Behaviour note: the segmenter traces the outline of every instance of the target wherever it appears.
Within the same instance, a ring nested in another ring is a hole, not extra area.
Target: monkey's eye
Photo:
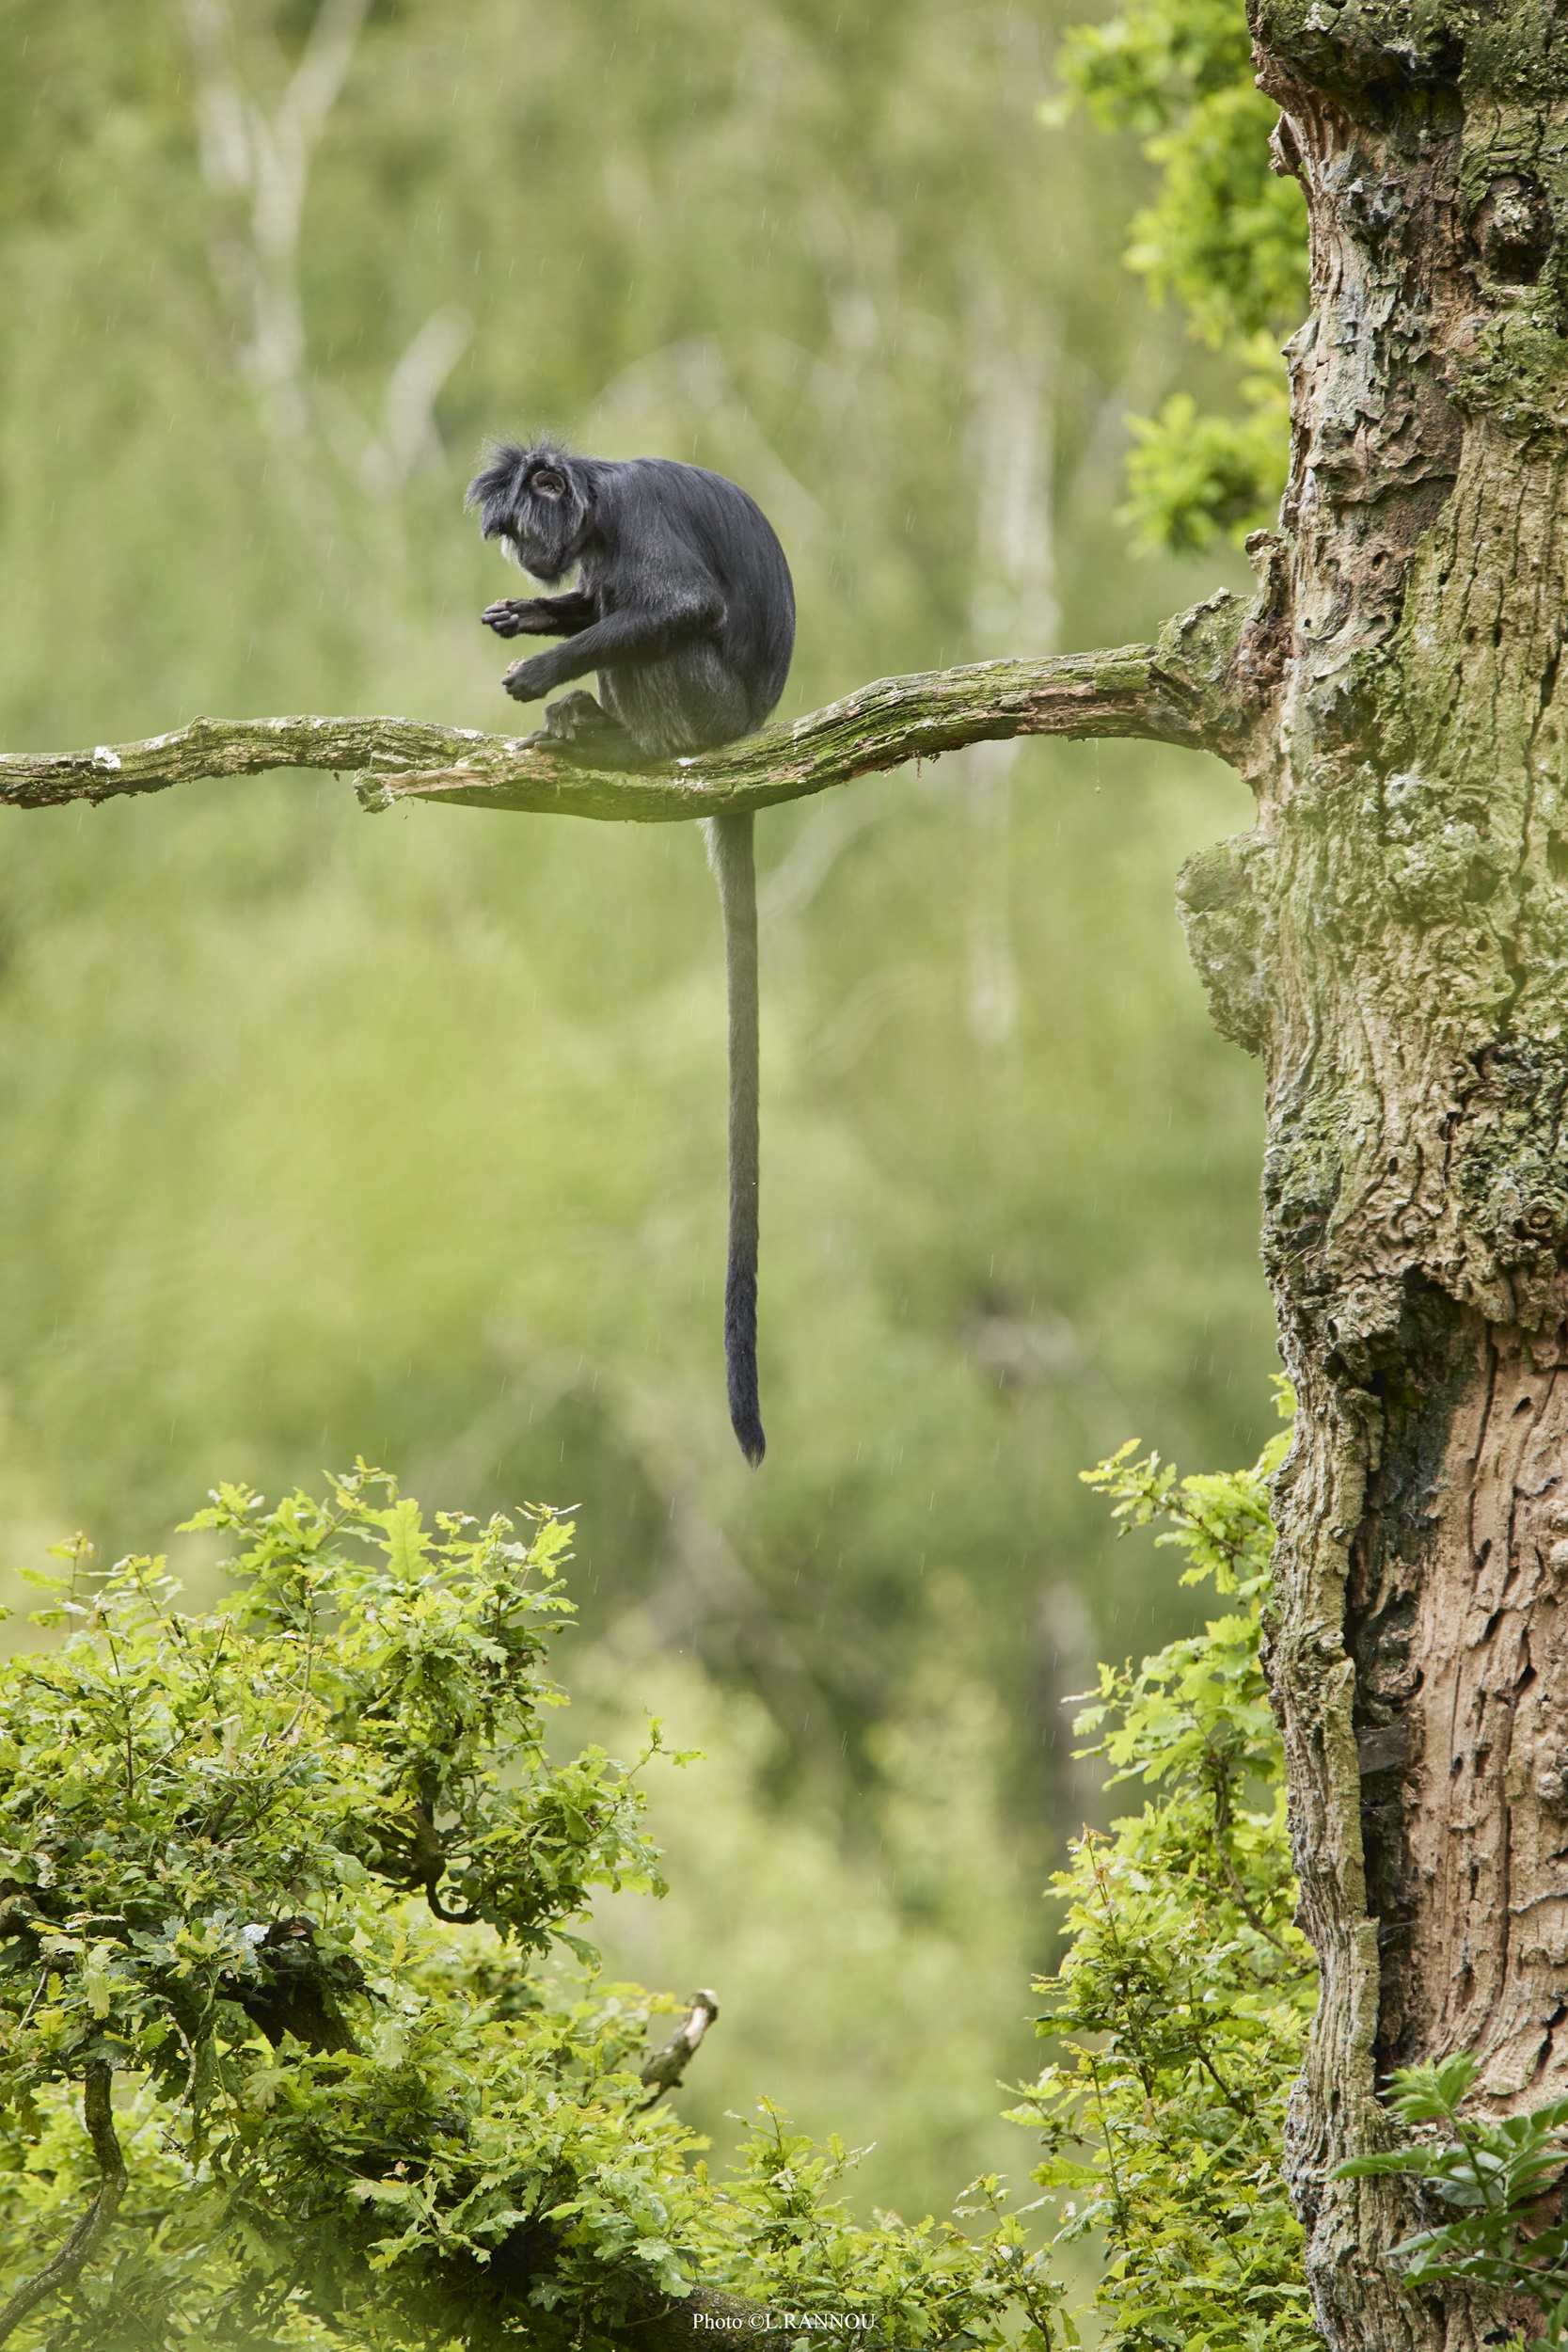
[[[533,475],[529,485],[531,490],[549,498],[558,498],[563,494],[567,486],[564,477],[559,472],[550,469],[542,469]]]

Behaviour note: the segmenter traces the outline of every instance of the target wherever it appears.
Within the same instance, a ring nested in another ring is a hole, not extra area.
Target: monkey
[[[629,771],[717,747],[756,731],[778,704],[792,659],[796,608],[789,566],[773,529],[751,497],[722,475],[656,457],[616,461],[577,455],[544,440],[497,446],[467,492],[485,540],[499,537],[521,568],[553,590],[576,568],[576,586],[546,596],[492,602],[481,618],[499,637],[547,636],[565,642],[515,662],[502,677],[507,693],[525,703],[595,671],[599,696],[578,690],[546,707],[543,728],[524,739],[597,767]],[[752,814],[742,810],[704,820],[708,857],[718,882],[725,941],[729,1069],[729,1233],[724,1313],[726,1375],[731,1424],[749,1464],[758,1467],[765,1452],[756,1368],[759,1155],[757,935]]]

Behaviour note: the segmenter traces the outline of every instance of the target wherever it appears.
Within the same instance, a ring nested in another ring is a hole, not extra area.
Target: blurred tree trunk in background
[[[765,1692],[790,1756],[776,1778],[874,1789],[873,1740],[922,1672],[937,1577],[958,1574],[1007,1729],[1004,1803],[1036,1873],[1082,1819],[1053,1768],[1040,1596],[1075,1582],[1116,1657],[1189,1617],[1146,1544],[1115,1546],[1076,1472],[1132,1433],[1192,1462],[1249,1458],[1265,1431],[1273,1329],[1256,1259],[1257,1074],[1212,1035],[1182,959],[1168,875],[1196,846],[1245,818],[1236,778],[1173,752],[1022,743],[856,787],[760,823],[768,1120],[766,1375],[781,1433],[767,1481],[737,1478],[712,1363],[723,1185],[721,957],[708,875],[684,830],[521,824],[419,807],[370,826],[330,785],[191,785],[152,803],[8,819],[0,888],[0,1227],[27,1240],[0,1256],[0,1582],[34,1548],[8,1503],[25,1464],[52,1534],[82,1524],[113,1553],[174,1522],[218,1473],[275,1489],[367,1448],[466,1509],[550,1494],[579,1502],[579,1593],[592,1636],[638,1609],[727,1682]],[[479,612],[506,577],[460,508],[483,437],[550,421],[608,456],[651,451],[715,466],[753,489],[785,539],[801,608],[787,716],[886,675],[995,654],[1125,642],[1214,584],[1216,562],[1132,561],[1113,519],[1126,411],[1213,370],[1117,262],[1138,160],[1083,123],[1043,133],[1055,27],[1076,0],[929,0],[858,13],[802,0],[124,0],[108,40],[91,12],[0,0],[20,69],[0,90],[0,739],[8,750],[118,742],[205,713],[394,711],[480,728],[514,723]],[[749,1595],[744,1611],[710,1603],[718,1558]]]
[[[1256,0],[1262,85],[1282,107],[1277,153],[1308,194],[1314,312],[1293,343],[1294,455],[1278,562],[1279,624],[1256,635],[1258,662],[1280,661],[1280,726],[1258,762],[1258,830],[1194,862],[1183,880],[1191,939],[1221,1028],[1262,1054],[1268,1077],[1265,1251],[1302,1411],[1280,1497],[1280,1602],[1272,1665],[1286,1724],[1306,1919],[1324,1963],[1323,2006],[1296,2104],[1290,2164],[1311,2222],[1309,2265],[1321,2317],[1336,2348],[1467,2347],[1497,2337],[1497,2317],[1453,2296],[1400,2295],[1386,2255],[1416,2223],[1402,2184],[1330,2181],[1333,2165],[1386,2135],[1376,2090],[1389,2067],[1468,2048],[1497,2112],[1566,2090],[1568,1771],[1568,804],[1563,766],[1568,362],[1567,8],[1541,0],[1481,8],[1367,0],[1345,8]]]
[[[1168,977],[1168,868],[1222,823],[1220,776],[1152,764],[1027,748],[778,819],[768,837],[771,1370],[781,1437],[767,1482],[735,1485],[709,1343],[721,1169],[717,924],[690,844],[415,811],[367,836],[351,812],[265,794],[31,818],[0,878],[0,1374],[40,1481],[94,1526],[155,1523],[215,1472],[278,1484],[367,1442],[475,1509],[531,1491],[582,1497],[588,1614],[760,1692],[782,1743],[756,1735],[756,1797],[858,1777],[873,1827],[907,1796],[934,1725],[980,1725],[944,1772],[957,1853],[1000,1787],[1025,1834],[1041,1819],[1038,1743],[995,1731],[1096,1645],[1144,1645],[1150,1579],[1100,1576],[1073,1471],[1129,1433],[1243,1453],[1229,1388],[1263,1385],[1250,1248],[1251,1100]],[[208,708],[392,708],[482,726],[505,716],[475,620],[494,561],[455,520],[467,457],[486,431],[562,417],[608,454],[655,447],[744,478],[780,521],[803,594],[795,709],[897,668],[1132,636],[1192,589],[1171,567],[1132,590],[1106,523],[1122,413],[1164,389],[1172,345],[1128,332],[1101,230],[1126,191],[1037,136],[1051,7],[814,11],[679,0],[574,12],[407,0],[394,9],[127,6],[108,49],[40,0],[15,0],[31,82],[0,87],[0,293],[25,329],[0,347],[0,554],[18,593],[0,659],[6,743],[114,741]],[[1568,399],[1568,0],[1254,0],[1264,80],[1311,212],[1313,319],[1294,341],[1294,469],[1231,681],[1251,693],[1258,828],[1186,867],[1188,935],[1219,1026],[1265,1063],[1265,1249],[1302,1417],[1283,1483],[1275,1674],[1291,1758],[1305,1905],[1325,1991],[1291,2147],[1320,2312],[1337,2352],[1472,2352],[1496,2315],[1397,2295],[1387,2251],[1413,2225],[1402,2187],[1329,2176],[1387,2131],[1377,2088],[1389,2067],[1467,2047],[1499,2111],[1563,2091],[1568,1675],[1558,1588],[1568,1590],[1568,821],[1560,722]],[[985,1944],[961,1869],[895,1896],[962,1954]]]
[[[918,2213],[968,2175],[1022,2162],[991,2086],[1033,2057],[1021,1987],[1051,1931],[1039,1877],[1093,1802],[1060,1703],[1093,1669],[1191,1626],[1195,1604],[1143,1536],[1120,1545],[1077,1472],[1132,1434],[1192,1465],[1250,1459],[1267,1431],[1275,1327],[1257,1261],[1258,1072],[1213,1033],[1183,957],[1169,877],[1193,849],[1247,821],[1247,791],[1221,763],[1150,745],[1030,743],[853,786],[758,821],[765,995],[765,1375],[778,1432],[765,1479],[732,1457],[719,1359],[724,1187],[722,954],[711,882],[690,828],[559,824],[408,805],[371,823],[331,781],[264,777],[0,819],[0,1600],[35,1606],[14,1573],[78,1526],[114,1556],[169,1532],[217,1476],[277,1493],[365,1450],[431,1499],[483,1515],[529,1496],[578,1503],[576,1652],[562,1675],[699,1723],[715,1763],[663,1795],[687,1891],[626,1928],[630,1972],[725,1987],[725,2020],[688,2101],[721,2148],[761,2080],[806,2124],[877,2142],[861,2194]],[[119,0],[112,10],[0,0],[0,740],[8,750],[116,743],[206,714],[390,711],[475,728],[513,723],[481,612],[508,576],[461,507],[484,437],[555,423],[585,449],[694,459],[745,483],[782,532],[800,594],[789,716],[885,675],[989,655],[1127,643],[1245,566],[1227,550],[1134,561],[1115,520],[1127,415],[1225,372],[1119,265],[1128,207],[1149,184],[1133,141],[1037,120],[1076,0]],[[171,1541],[197,1597],[212,1590],[201,1537]]]

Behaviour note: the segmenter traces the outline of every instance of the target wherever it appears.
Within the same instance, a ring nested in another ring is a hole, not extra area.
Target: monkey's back
[[[595,462],[595,473],[613,477],[613,535],[583,563],[584,586],[615,603],[632,596],[655,606],[695,594],[720,609],[714,625],[653,660],[621,665],[599,674],[600,700],[648,751],[662,755],[713,748],[759,728],[774,708],[787,676],[795,634],[795,602],[789,567],[777,537],[759,507],[736,484],[705,469],[658,458]]]

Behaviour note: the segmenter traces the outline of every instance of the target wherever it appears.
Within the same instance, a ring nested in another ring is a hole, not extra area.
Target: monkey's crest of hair
[[[594,516],[594,480],[591,467],[554,441],[541,440],[526,446],[513,441],[497,444],[486,453],[486,462],[467,487],[465,505],[479,510],[483,539],[506,538],[522,568],[548,584],[559,580],[580,557]],[[530,487],[535,474],[547,470],[560,474],[567,485],[564,496],[545,499]]]

